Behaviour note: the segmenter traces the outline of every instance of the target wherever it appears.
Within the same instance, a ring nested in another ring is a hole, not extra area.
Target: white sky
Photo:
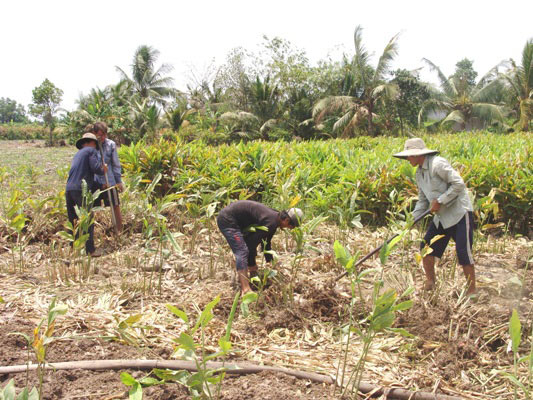
[[[0,4],[0,97],[9,97],[26,106],[31,102],[32,90],[47,78],[64,91],[62,107],[72,110],[80,93],[86,93],[93,87],[102,87],[120,80],[115,65],[128,72],[135,49],[142,44],[153,46],[160,51],[159,63],[164,62],[174,66],[173,76],[178,88],[184,89],[192,66],[201,72],[213,60],[221,65],[231,48],[240,46],[255,51],[264,34],[270,37],[278,36],[305,50],[313,63],[339,48],[353,55],[353,32],[356,25],[363,25],[363,42],[368,50],[380,54],[390,38],[400,31],[399,55],[392,67],[414,69],[422,66],[421,58],[425,57],[437,64],[446,75],[452,74],[456,62],[465,57],[473,59],[478,78],[503,59],[511,57],[518,61],[527,39],[533,36],[533,0],[486,1],[474,0],[402,0],[341,1],[337,0],[262,0],[191,0],[187,1],[169,0],[95,0],[89,1],[69,0],[2,0]],[[428,72],[422,74],[422,79],[431,79]]]

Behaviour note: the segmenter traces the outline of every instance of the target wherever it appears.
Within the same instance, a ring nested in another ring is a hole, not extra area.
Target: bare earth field
[[[143,236],[133,188],[128,187],[122,198],[126,230],[117,244],[114,240],[107,210],[97,211],[96,244],[106,252],[82,270],[79,263],[69,260],[69,247],[57,234],[66,217],[57,217],[57,226],[47,226],[24,249],[24,267],[14,264],[13,242],[0,227],[0,366],[19,365],[36,361],[24,338],[11,333],[21,332],[32,337],[33,330],[46,315],[48,306],[53,298],[68,307],[66,314],[58,317],[52,342],[46,356],[47,362],[122,359],[172,359],[176,339],[187,327],[166,308],[167,303],[186,311],[191,318],[219,294],[221,298],[206,329],[205,348],[210,352],[216,352],[218,339],[224,334],[235,291],[232,254],[213,220],[198,224],[175,210],[167,216],[173,231],[183,233],[177,239],[181,252],[169,251],[160,270],[157,255]],[[370,260],[363,268],[381,268],[385,287],[402,292],[411,285],[415,287],[413,308],[398,313],[394,327],[407,329],[414,337],[405,337],[389,332],[377,334],[367,357],[363,381],[382,386],[437,393],[468,399],[514,399],[514,387],[504,373],[513,373],[513,354],[508,350],[509,334],[508,322],[513,308],[519,311],[523,333],[520,356],[530,352],[533,302],[533,275],[528,261],[532,255],[531,241],[526,238],[477,233],[474,251],[479,292],[477,300],[462,297],[464,278],[456,267],[453,245],[448,248],[438,268],[438,287],[434,293],[422,292],[423,272],[414,257],[421,232],[413,229],[382,268],[379,259]],[[232,349],[226,361],[230,363],[244,361],[335,376],[343,355],[341,349],[342,333],[350,298],[350,280],[344,278],[335,283],[334,278],[343,271],[332,254],[335,239],[363,256],[391,234],[386,228],[341,230],[331,224],[322,224],[305,240],[317,250],[307,249],[300,260],[295,260],[295,244],[289,233],[278,233],[272,244],[279,257],[273,268],[278,274],[250,307],[249,317],[237,314],[231,334]],[[40,143],[0,142],[1,166],[33,179],[27,190],[49,196],[64,189],[64,175],[56,175],[57,166],[63,171],[75,152],[75,148],[46,149]],[[339,389],[334,393],[333,386],[302,380],[280,373],[265,372],[240,377],[228,376],[223,381],[220,399],[339,399]],[[120,371],[61,370],[45,372],[44,399],[126,399],[128,387],[120,382]],[[187,399],[191,396],[185,386],[168,383],[143,389],[144,399]],[[382,274],[368,274],[362,284],[365,303],[357,302],[354,311],[361,319],[369,313],[372,282]],[[14,377],[17,388],[38,385],[37,373],[0,374],[0,388]],[[357,363],[363,346],[355,333],[346,359],[348,371]],[[527,362],[519,366],[519,379],[527,384]],[[288,298],[286,288],[293,279],[294,299]],[[134,377],[141,378],[150,372],[129,370]],[[4,192],[10,188],[8,181],[1,183]],[[526,397],[518,390],[518,398]]]

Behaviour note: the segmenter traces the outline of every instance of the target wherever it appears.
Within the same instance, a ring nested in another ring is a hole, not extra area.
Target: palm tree
[[[522,65],[517,65],[514,60],[510,60],[512,68],[502,76],[508,85],[516,103],[519,119],[519,126],[522,131],[529,131],[529,121],[533,118],[533,39],[529,39],[524,47],[522,54]]]
[[[270,83],[270,76],[268,76],[262,80],[257,76],[255,82],[250,87],[250,94],[251,110],[263,123],[271,119],[276,119],[279,111],[279,104],[280,92],[277,86]]]
[[[439,123],[442,125],[457,123],[463,131],[470,126],[477,120],[487,123],[491,123],[498,122],[503,124],[504,113],[505,109],[502,104],[495,104],[495,100],[502,88],[500,80],[498,78],[498,65],[492,69],[472,88],[464,83],[460,77],[453,75],[448,78],[443,74],[439,67],[429,60],[424,58],[423,61],[429,66],[432,71],[436,71],[440,84],[440,91],[434,89],[430,91],[432,97],[423,103],[418,116],[419,126],[423,121],[428,112],[438,112],[447,114]]]
[[[320,100],[313,109],[313,116],[317,124],[327,115],[340,110],[343,114],[336,122],[333,127],[334,132],[342,130],[345,135],[350,132],[366,117],[368,132],[370,136],[374,134],[373,118],[375,117],[374,111],[378,102],[386,98],[392,98],[396,96],[398,89],[396,84],[386,81],[386,77],[389,73],[391,63],[397,54],[398,47],[397,43],[398,35],[393,36],[384,49],[375,68],[370,65],[370,55],[362,44],[362,27],[357,25],[354,34],[355,53],[348,72],[343,81],[343,85],[351,93],[340,96],[330,96]],[[358,93],[353,93],[353,87],[359,87]]]
[[[133,57],[132,70],[132,77],[130,78],[120,67],[116,67],[121,74],[123,79],[130,83],[132,94],[139,99],[140,104],[146,100],[151,104],[157,104],[164,105],[167,98],[172,97],[175,91],[173,87],[173,78],[166,75],[172,71],[172,67],[167,64],[163,64],[158,68],[154,68],[159,55],[159,51],[150,46],[142,45],[137,48]]]

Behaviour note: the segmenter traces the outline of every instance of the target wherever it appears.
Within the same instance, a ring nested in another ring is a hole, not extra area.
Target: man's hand
[[[433,213],[435,213],[439,211],[441,206],[441,202],[440,204],[437,199],[435,199],[431,202],[431,206],[430,211]]]
[[[119,192],[123,192],[124,190],[124,185],[121,181],[120,183],[118,183],[117,182],[116,187]]]
[[[104,163],[103,165],[103,169],[104,173],[107,173],[108,172],[108,168],[107,164]]]

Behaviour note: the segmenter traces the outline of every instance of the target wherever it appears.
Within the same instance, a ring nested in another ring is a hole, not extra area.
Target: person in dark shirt
[[[235,256],[238,276],[242,295],[251,291],[249,278],[257,275],[256,257],[257,253],[257,246],[261,244],[263,251],[271,250],[271,240],[278,227],[282,229],[288,228],[292,229],[298,226],[303,216],[302,210],[293,207],[287,211],[277,211],[260,203],[248,200],[241,200],[232,203],[221,210],[217,218],[217,224],[221,232],[225,237]],[[264,253],[267,262],[272,262],[272,254]]]
[[[98,160],[96,148],[98,142],[96,136],[91,133],[85,133],[82,138],[76,142],[76,146],[79,150],[75,155],[72,161],[66,186],[66,203],[68,218],[73,226],[78,218],[74,206],[83,207],[82,184],[82,180],[86,180],[88,191],[93,186],[94,178],[94,174],[104,174],[107,170],[107,165]],[[95,251],[94,240],[94,227],[92,223],[89,228],[89,238],[86,242],[86,253],[94,257],[101,255]],[[90,208],[91,204],[86,206]]]

